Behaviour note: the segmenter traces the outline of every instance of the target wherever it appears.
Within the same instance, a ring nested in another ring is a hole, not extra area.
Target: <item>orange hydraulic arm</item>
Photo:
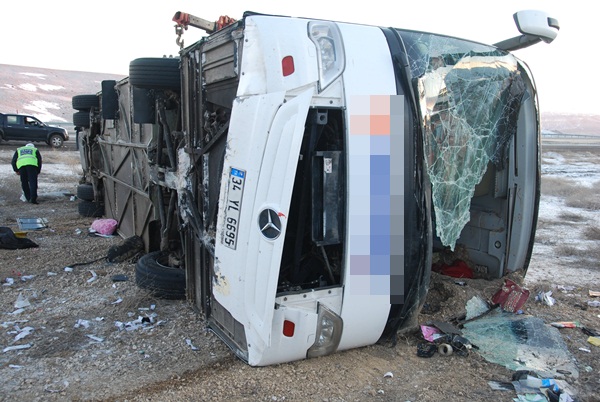
[[[234,23],[236,20],[227,16],[222,16],[215,22],[210,21],[179,11],[175,13],[175,14],[172,20],[176,23],[175,28],[178,36],[176,42],[183,49],[183,40],[180,38],[184,30],[187,30],[188,26],[199,28],[210,34]]]

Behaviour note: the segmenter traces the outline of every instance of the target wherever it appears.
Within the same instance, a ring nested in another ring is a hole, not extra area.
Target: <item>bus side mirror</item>
[[[536,10],[524,10],[516,13],[512,16],[519,31],[523,35],[504,40],[495,44],[496,47],[506,51],[512,51],[524,48],[540,42],[550,43],[555,39],[558,34],[560,27],[557,19],[550,17],[545,12]]]
[[[557,37],[560,27],[557,19],[549,17],[548,14],[542,11],[534,10],[517,11],[513,16],[518,29],[522,34],[539,37],[543,41],[546,43],[550,43]]]

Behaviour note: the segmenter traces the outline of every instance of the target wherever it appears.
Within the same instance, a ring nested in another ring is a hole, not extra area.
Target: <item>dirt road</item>
[[[0,250],[0,343],[4,351],[0,355],[0,400],[52,401],[57,400],[157,401],[206,400],[269,401],[372,401],[512,401],[516,392],[493,390],[488,381],[510,381],[514,371],[488,361],[476,350],[465,356],[436,354],[429,358],[417,357],[417,344],[423,341],[420,332],[399,335],[397,345],[376,345],[342,352],[326,357],[267,367],[253,368],[240,361],[216,336],[205,330],[202,318],[184,301],[171,301],[153,298],[134,284],[135,261],[111,264],[103,259],[109,247],[123,241],[119,237],[105,238],[89,235],[88,230],[94,219],[78,216],[77,201],[72,199],[78,181],[78,156],[76,151],[56,151],[42,148],[45,169],[40,177],[40,205],[25,204],[19,200],[18,178],[6,169],[14,148],[3,143],[0,147],[0,164],[4,178],[0,187],[0,226],[18,230],[17,217],[46,217],[49,227],[26,234],[39,247],[19,250]],[[572,255],[565,256],[560,241],[548,242],[548,233],[569,233],[569,242],[585,242],[585,227],[597,226],[600,212],[585,210],[577,222],[541,214],[540,237],[545,243],[537,244],[525,285],[532,291],[523,311],[548,323],[558,321],[578,321],[587,327],[600,329],[600,308],[588,306],[589,290],[599,290],[597,276],[600,270],[597,261],[586,263]],[[419,321],[425,323],[434,320],[449,322],[465,313],[465,304],[475,296],[489,298],[501,287],[502,281],[462,280],[460,284],[453,278],[434,275],[430,292]],[[588,337],[578,328],[564,329],[559,331],[579,373],[560,375],[582,401],[597,401],[600,387],[600,349],[586,342]],[[551,306],[534,301],[540,291],[551,292],[556,303]],[[114,275],[127,275],[128,281],[114,281]],[[74,264],[102,259],[87,265]]]

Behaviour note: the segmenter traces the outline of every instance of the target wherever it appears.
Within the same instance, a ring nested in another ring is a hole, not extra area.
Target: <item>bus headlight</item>
[[[340,76],[344,69],[345,63],[343,44],[339,29],[335,23],[331,22],[311,21],[308,25],[308,35],[316,47],[317,52],[319,75],[319,91],[322,91],[338,77]]]
[[[336,351],[340,341],[342,333],[343,323],[342,319],[336,314],[326,307],[319,303],[318,310],[318,317],[316,333],[316,338],[314,344],[308,349],[307,354],[308,358],[327,355]]]

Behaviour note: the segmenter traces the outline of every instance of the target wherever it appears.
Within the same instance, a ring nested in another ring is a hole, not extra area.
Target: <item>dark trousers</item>
[[[38,183],[38,167],[31,165],[22,166],[19,171],[21,182],[22,189],[26,199],[29,201],[33,202],[37,201],[38,193],[37,195]]]

